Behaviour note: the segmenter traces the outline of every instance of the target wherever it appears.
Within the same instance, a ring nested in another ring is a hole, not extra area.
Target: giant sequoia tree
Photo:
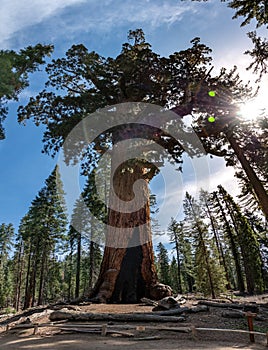
[[[140,29],[129,34],[129,42],[123,45],[121,53],[115,58],[105,58],[94,52],[90,52],[82,45],[74,45],[66,52],[66,57],[52,61],[46,68],[49,78],[45,89],[38,95],[30,100],[26,107],[20,107],[19,120],[32,118],[38,126],[42,122],[47,128],[44,135],[44,151],[53,155],[58,151],[73,128],[85,117],[103,107],[130,102],[145,102],[157,105],[174,112],[173,120],[169,120],[169,127],[179,128],[178,121],[191,113],[194,117],[196,134],[200,137],[207,152],[222,156],[230,156],[233,151],[226,151],[225,142],[232,142],[233,130],[237,123],[233,123],[236,111],[235,102],[240,101],[250,90],[241,83],[234,70],[230,72],[223,71],[217,76],[212,76],[210,49],[196,38],[191,41],[192,47],[162,58],[151,50],[151,46],[145,42],[144,35]],[[131,139],[136,140],[133,145],[140,148],[139,139],[151,140],[160,145],[162,150],[167,150],[167,155],[163,152],[143,148],[138,159],[129,159],[118,164],[116,157],[112,157],[111,168],[114,175],[110,182],[117,196],[110,195],[110,206],[107,215],[108,230],[101,271],[92,296],[103,302],[134,302],[143,296],[159,298],[170,292],[168,288],[159,291],[153,253],[151,237],[148,183],[158,171],[156,164],[161,165],[168,159],[180,163],[184,145],[164,128],[152,127],[148,121],[143,119],[142,123],[138,124],[125,123],[106,130],[96,137],[84,154],[82,170],[87,175],[110,146],[117,156],[129,151],[121,149],[121,153],[116,153],[123,141]],[[118,197],[125,202],[131,202],[134,196],[134,186],[139,182],[139,195],[143,205],[140,209],[125,213],[111,208]],[[158,125],[164,125],[165,114],[160,112],[149,116],[158,121]],[[188,149],[192,155],[196,155],[200,149],[189,141]],[[154,164],[147,161],[145,155],[149,152],[153,153]],[[215,123],[208,123],[207,118],[213,114],[217,119]],[[66,157],[72,160],[72,152],[67,150]],[[118,229],[121,235],[114,233]],[[207,94],[213,89],[213,94]],[[110,108],[109,113],[114,110]]]

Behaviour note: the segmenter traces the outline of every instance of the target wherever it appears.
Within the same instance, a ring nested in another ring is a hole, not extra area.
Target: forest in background
[[[268,288],[268,247],[267,224],[267,146],[268,124],[267,115],[264,114],[254,121],[244,121],[232,126],[232,135],[220,132],[213,136],[213,146],[205,139],[206,150],[211,154],[224,156],[227,165],[236,167],[236,176],[241,187],[239,198],[235,199],[219,184],[218,189],[212,193],[201,191],[200,198],[194,198],[186,192],[184,202],[184,219],[178,222],[172,217],[166,233],[170,236],[170,245],[159,244],[155,249],[156,265],[160,282],[171,285],[175,293],[199,292],[212,297],[234,290],[240,293],[261,293]],[[29,210],[22,219],[18,232],[14,231],[12,223],[2,223],[0,227],[0,309],[18,309],[86,296],[92,289],[98,277],[103,250],[95,241],[104,239],[102,229],[92,221],[86,232],[79,232],[68,224],[63,192],[59,193],[56,181],[57,168],[55,168],[33,201]],[[8,100],[16,100],[23,89],[29,85],[28,74],[37,70],[38,66],[45,63],[44,57],[52,52],[53,46],[29,47],[19,53],[5,51],[1,51],[1,107],[0,114],[2,122],[7,112],[5,104]],[[249,33],[255,48],[247,53],[254,59],[250,68],[260,74],[260,79],[267,74],[267,60],[268,42],[257,37],[255,33]],[[255,17],[259,25],[267,25],[267,15],[265,2],[245,1],[249,6],[243,7],[240,1],[233,1],[233,7],[238,10],[236,15],[245,17],[244,26]],[[102,216],[107,215],[95,197],[93,187],[90,176],[83,192],[84,200],[90,208],[94,207]],[[223,70],[218,78],[204,77],[221,83],[226,89],[239,88],[239,79],[235,70],[228,73]],[[205,63],[209,62],[205,56],[210,50],[197,40],[193,40],[193,47],[184,53],[200,53]],[[125,49],[127,53],[139,51],[142,46],[148,55],[149,46],[141,38],[134,35],[135,40],[140,39],[132,45],[126,44]],[[59,60],[48,68],[52,86],[60,85],[63,81],[57,81],[57,70],[64,62]],[[67,52],[70,61],[85,52],[83,47],[76,46]],[[56,142],[48,132],[45,148],[48,153],[53,153]],[[32,100],[28,107],[20,111],[20,116],[28,114],[27,119],[36,105],[36,101]],[[81,97],[79,102],[84,108],[83,87],[79,86]],[[125,92],[130,94],[138,92],[130,85]],[[196,83],[191,81],[185,91],[189,93]],[[39,96],[55,102],[52,95],[44,94]],[[73,108],[72,94],[68,94],[67,103]],[[202,103],[210,104],[208,96],[202,96]],[[101,57],[91,54],[90,59],[98,61]],[[69,87],[69,93],[76,84],[75,79]],[[226,151],[226,137],[231,145]],[[1,138],[4,138],[4,130],[1,123]],[[144,90],[140,88],[139,93],[144,97]],[[197,129],[201,138],[203,129]],[[197,69],[195,79],[201,73]],[[248,176],[252,169],[254,177]],[[179,57],[187,60],[188,55]],[[196,122],[200,125],[199,115]],[[77,201],[76,208],[80,207]],[[40,122],[37,117],[36,124]]]
[[[220,295],[237,291],[240,295],[261,293],[268,289],[268,247],[267,224],[260,212],[254,210],[254,202],[247,193],[240,196],[240,206],[220,184],[217,190],[211,193],[201,190],[199,198],[194,198],[186,192],[184,203],[184,218],[181,222],[171,218],[170,223],[165,233],[169,238],[170,244],[159,243],[155,248],[155,258],[159,281],[172,287],[174,293],[198,293],[215,298]],[[1,224],[0,229],[0,308],[7,310],[16,310],[28,308],[33,306],[88,297],[98,277],[103,252],[103,248],[95,242],[97,234],[99,242],[104,241],[102,229],[93,223],[86,232],[79,232],[68,225],[63,193],[59,194],[56,183],[56,167],[34,200],[27,214],[22,218],[18,233],[15,233],[12,224]],[[92,205],[92,197],[86,192],[90,190],[90,178],[85,187],[84,199],[90,198]],[[74,211],[79,207],[79,200]]]

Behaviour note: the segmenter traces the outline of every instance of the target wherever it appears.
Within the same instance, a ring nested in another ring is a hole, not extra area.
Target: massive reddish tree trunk
[[[170,295],[171,290],[167,287],[161,289],[157,283],[157,276],[154,261],[154,257],[151,232],[148,181],[146,178],[146,170],[141,162],[132,160],[123,163],[115,171],[112,181],[108,219],[108,229],[104,254],[99,277],[94,289],[92,296],[99,302],[104,302],[133,303],[138,301],[143,297],[161,298],[163,296]]]

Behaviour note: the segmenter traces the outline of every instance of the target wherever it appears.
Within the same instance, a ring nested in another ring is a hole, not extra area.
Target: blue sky
[[[54,58],[63,56],[66,50],[74,44],[83,43],[90,50],[94,50],[105,56],[115,56],[120,52],[122,43],[126,41],[128,29],[143,28],[147,39],[155,51],[162,55],[167,55],[188,47],[190,40],[197,36],[213,50],[215,72],[222,66],[231,67],[236,63],[243,79],[252,78],[245,69],[250,60],[242,53],[252,45],[245,33],[254,29],[254,24],[240,29],[241,20],[231,20],[234,11],[218,0],[212,0],[204,3],[200,2],[173,0],[113,0],[8,0],[0,0],[0,48],[18,50],[26,46],[39,43],[55,45]],[[44,180],[48,177],[56,161],[41,153],[42,147],[42,128],[38,128],[28,121],[26,126],[18,124],[16,120],[17,103],[13,102],[9,104],[10,112],[5,123],[6,139],[0,143],[1,170],[0,195],[0,222],[11,222],[17,227],[21,218],[25,215],[31,202],[44,184]],[[167,224],[171,216],[180,215],[182,196],[186,190],[196,193],[196,183],[191,177],[191,172],[186,173],[178,180],[182,186],[177,189],[176,175],[171,168],[163,182],[161,175],[153,182],[153,189],[157,193],[160,205],[165,201],[165,207],[158,218],[163,227]],[[198,180],[200,186],[212,189],[220,183],[235,194],[237,189],[233,179],[232,169],[226,169],[221,159],[209,160],[210,173]],[[40,72],[32,75],[30,87],[21,94],[19,104],[27,103],[28,97],[34,95],[44,87],[44,74]],[[169,194],[165,190],[164,181],[169,183]],[[261,29],[260,34],[264,35],[265,31]]]

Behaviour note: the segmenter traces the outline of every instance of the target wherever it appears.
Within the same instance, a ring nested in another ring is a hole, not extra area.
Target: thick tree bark
[[[146,178],[146,171],[142,162],[136,161],[131,161],[120,165],[116,170],[112,180],[114,192],[110,193],[110,203],[108,217],[108,229],[103,259],[98,280],[93,291],[92,296],[97,302],[109,302],[134,303],[138,301],[143,297],[156,297],[160,299],[170,294],[170,290],[166,289],[160,291],[157,288],[157,276],[154,261],[153,247],[151,237],[149,198],[148,182]],[[128,203],[128,209],[124,203]],[[136,189],[135,194],[133,188]]]

